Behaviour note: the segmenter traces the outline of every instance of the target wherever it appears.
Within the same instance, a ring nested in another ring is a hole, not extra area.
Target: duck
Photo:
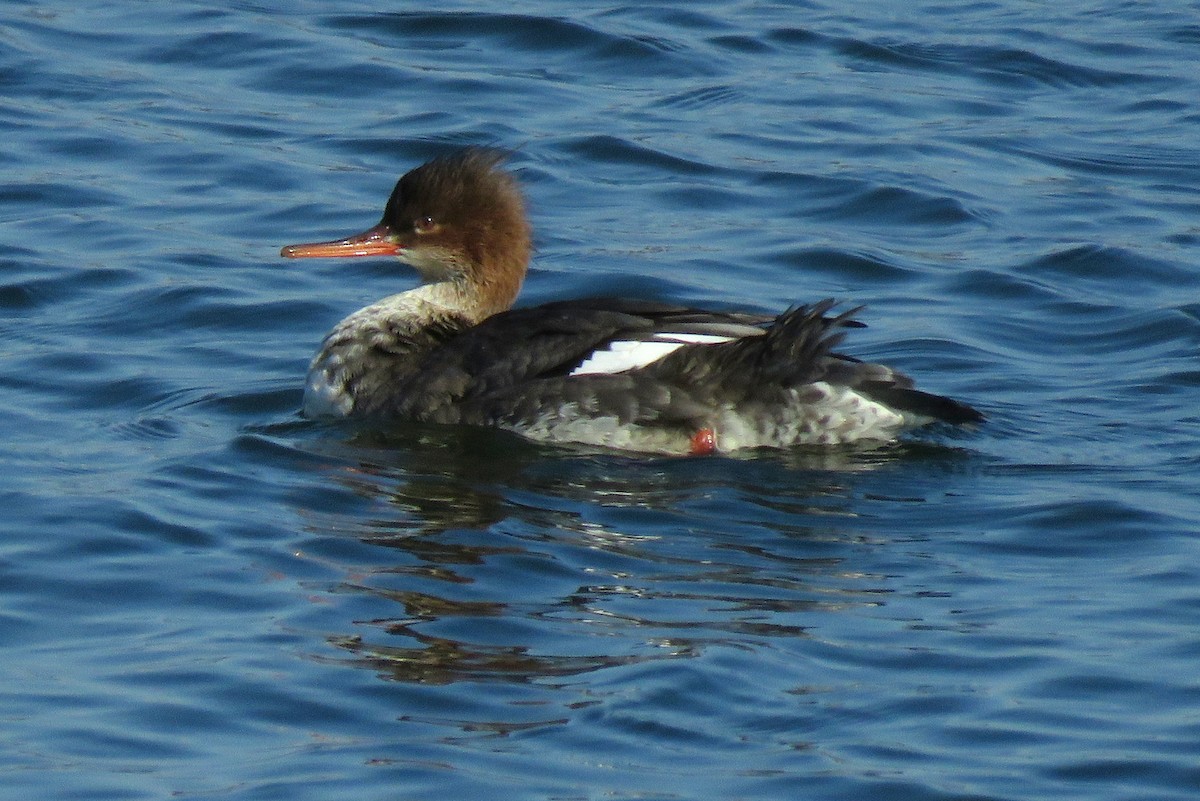
[[[910,429],[937,423],[961,426],[983,422],[983,415],[967,403],[917,389],[909,377],[887,366],[855,358],[838,350],[863,307],[839,310],[833,298],[791,307],[779,314],[701,309],[650,299],[598,296],[514,308],[533,253],[532,232],[521,187],[506,166],[509,154],[494,148],[470,147],[439,156],[408,171],[396,183],[378,225],[343,239],[283,246],[281,256],[291,259],[393,257],[417,272],[419,284],[354,311],[330,330],[309,366],[301,411],[308,418],[345,418],[391,424],[405,421],[500,428],[533,440],[654,454],[701,455],[763,448],[888,443]]]

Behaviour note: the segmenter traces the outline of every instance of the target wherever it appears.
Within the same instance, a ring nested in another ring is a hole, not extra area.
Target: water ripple
[[[400,13],[267,2],[235,5],[7,4],[0,13],[0,132],[5,136],[0,304],[4,533],[0,550],[0,629],[6,648],[0,764],[13,797],[146,797],[379,797],[632,798],[1191,799],[1196,793],[1197,630],[1200,305],[1195,298],[1197,27],[1184,8],[1138,3],[1086,10],[994,3],[916,5],[716,4],[507,8],[475,2]],[[537,253],[522,302],[609,292],[766,311],[830,295],[867,308],[846,349],[911,372],[924,387],[976,402],[990,419],[974,429],[931,428],[887,447],[741,454],[738,458],[646,459],[588,449],[537,446],[500,432],[307,421],[298,415],[303,374],[322,334],[350,310],[415,283],[411,273],[385,260],[291,264],[277,258],[281,244],[361,229],[375,221],[397,174],[464,143],[510,147],[537,232]]]

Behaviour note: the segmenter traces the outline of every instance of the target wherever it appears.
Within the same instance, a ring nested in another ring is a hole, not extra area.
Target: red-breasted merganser
[[[405,174],[394,187],[379,225],[343,240],[285,246],[280,255],[291,258],[393,255],[419,272],[421,286],[385,298],[346,317],[327,336],[308,373],[303,409],[306,415],[499,426],[537,440],[580,443],[647,452],[694,454],[762,446],[823,445],[893,439],[902,429],[938,420],[957,424],[983,421],[977,410],[955,400],[915,390],[910,379],[895,370],[834,352],[857,309],[830,315],[833,300],[793,308],[778,316],[706,311],[642,300],[583,299],[512,310],[531,256],[531,231],[518,183],[501,168],[504,153],[472,148],[429,161]]]

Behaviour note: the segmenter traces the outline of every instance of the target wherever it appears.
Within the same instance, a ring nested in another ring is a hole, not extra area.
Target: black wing
[[[817,381],[847,387],[894,409],[955,424],[981,422],[984,416],[970,406],[946,397],[917,390],[909,376],[884,365],[865,362],[834,350],[845,337],[845,328],[863,325],[852,318],[862,307],[831,315],[835,301],[827,299],[810,306],[798,306],[779,316],[761,336],[741,338],[727,343],[679,349],[646,369],[671,383],[692,386],[703,385],[712,401],[734,405],[756,401],[771,401],[774,394]]]
[[[497,398],[517,388],[541,395],[532,382],[563,380],[596,350],[604,349],[612,341],[646,339],[661,333],[703,333],[737,337],[763,333],[758,326],[772,318],[754,314],[711,312],[649,301],[598,298],[558,302],[500,313],[439,343],[424,356],[413,385],[404,387],[396,394],[396,408],[387,411],[392,415],[441,422],[462,421],[462,403],[478,409],[483,399]],[[582,376],[569,381],[578,390],[589,384],[603,385],[606,376]],[[551,395],[564,389],[543,387]]]

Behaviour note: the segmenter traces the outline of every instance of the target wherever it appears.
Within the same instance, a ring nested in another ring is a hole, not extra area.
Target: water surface
[[[1200,591],[1198,198],[1200,5],[1042,4],[730,3],[447,5],[440,11],[384,13],[370,3],[109,4],[13,2],[0,11],[0,238],[0,449],[0,521],[1,795],[12,798],[434,798],[1193,799],[1200,784]],[[405,425],[382,431],[307,422],[297,415],[305,366],[324,332],[348,312],[413,280],[389,261],[282,263],[279,245],[358,231],[375,222],[397,174],[463,143],[504,145],[528,193],[539,248],[522,302],[606,292],[769,310],[830,296],[869,306],[848,348],[912,372],[925,387],[976,403],[990,418],[978,431],[933,430],[884,449],[753,454],[743,458],[662,459],[536,446],[500,433]]]

